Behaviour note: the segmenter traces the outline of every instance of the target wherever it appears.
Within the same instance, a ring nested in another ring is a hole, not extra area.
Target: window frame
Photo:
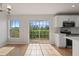
[[[20,39],[20,24],[21,24],[19,19],[12,19],[8,21],[8,38],[11,39]],[[10,29],[12,28],[11,25],[11,21],[13,21],[14,20],[18,20],[19,22],[19,37],[18,38],[16,37],[11,37],[10,34]]]

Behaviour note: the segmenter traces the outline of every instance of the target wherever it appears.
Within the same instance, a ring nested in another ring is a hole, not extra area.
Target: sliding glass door
[[[30,42],[33,43],[48,43],[49,35],[49,22],[46,20],[31,20],[29,24],[30,32],[29,31],[30,35]]]

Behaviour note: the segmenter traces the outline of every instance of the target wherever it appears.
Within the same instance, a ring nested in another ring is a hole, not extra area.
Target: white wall
[[[20,25],[20,38],[16,40],[17,39],[11,39],[10,37],[8,41],[10,44],[13,43],[11,44],[15,43],[13,44],[18,43],[23,43],[21,44],[25,43],[29,43],[30,39],[29,38],[29,20],[32,19],[39,20],[40,19],[49,20],[50,27],[49,32],[50,30],[49,36],[49,40],[51,44],[54,44],[53,29],[53,15],[13,15],[11,16],[11,20],[14,19],[19,19],[21,24]]]
[[[0,13],[0,47],[6,44],[7,38],[7,18],[5,14],[4,13]]]

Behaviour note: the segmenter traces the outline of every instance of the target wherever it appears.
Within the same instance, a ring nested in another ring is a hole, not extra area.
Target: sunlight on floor
[[[3,47],[1,48],[0,49],[0,56],[5,56],[6,55],[16,47]]]
[[[25,54],[25,56],[62,56],[54,47],[49,44],[29,44],[29,45]]]

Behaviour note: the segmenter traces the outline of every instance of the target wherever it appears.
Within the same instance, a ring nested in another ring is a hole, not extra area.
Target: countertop
[[[69,35],[64,37],[67,38],[71,40],[78,40],[79,42],[79,35]]]

